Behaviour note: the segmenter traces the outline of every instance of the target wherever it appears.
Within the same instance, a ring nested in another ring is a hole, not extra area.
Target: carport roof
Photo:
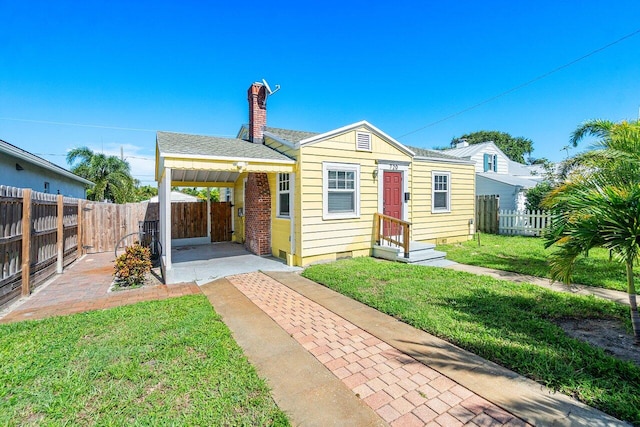
[[[160,155],[164,157],[177,157],[184,155],[189,157],[200,156],[207,158],[250,159],[281,162],[292,162],[292,159],[264,145],[252,143],[238,138],[226,138],[159,131],[157,134],[157,144]]]

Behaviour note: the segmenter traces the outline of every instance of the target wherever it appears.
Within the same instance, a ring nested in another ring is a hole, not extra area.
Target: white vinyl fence
[[[551,222],[551,213],[539,210],[531,211],[499,210],[499,234],[512,235],[541,236],[543,231]]]

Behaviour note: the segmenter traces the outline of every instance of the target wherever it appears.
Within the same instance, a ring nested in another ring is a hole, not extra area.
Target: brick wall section
[[[245,234],[246,240],[245,245],[249,251],[258,255],[271,255],[271,196],[269,186],[268,178],[266,173],[251,173],[248,175],[245,196]]]
[[[248,90],[249,114],[249,141],[260,144],[263,144],[263,135],[266,124],[266,88],[260,83],[253,83]]]

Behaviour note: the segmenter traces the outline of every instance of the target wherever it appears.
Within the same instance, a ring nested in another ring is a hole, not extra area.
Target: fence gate
[[[486,233],[497,234],[499,229],[499,221],[498,217],[499,213],[499,196],[495,195],[481,195],[476,197],[476,223],[477,225],[476,229],[481,232]]]
[[[232,237],[231,216],[231,202],[211,202],[211,242],[218,242],[231,241]]]

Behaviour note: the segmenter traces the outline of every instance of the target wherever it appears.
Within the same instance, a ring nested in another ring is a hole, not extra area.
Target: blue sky
[[[401,142],[427,148],[447,145],[453,137],[479,130],[499,130],[534,140],[533,156],[561,160],[571,131],[586,119],[601,118],[617,121],[637,118],[640,105],[640,33],[523,88],[447,120],[431,124],[531,80],[640,29],[639,1],[464,1],[450,2],[414,1],[236,2],[56,1],[0,0],[0,16],[4,17],[0,37],[0,138],[65,167],[64,154],[71,148],[85,145],[95,150],[119,155],[121,146],[135,176],[145,184],[152,184],[155,130],[162,130],[233,137],[248,117],[246,91],[250,84],[263,78],[283,88],[268,101],[268,126],[322,132],[365,119]],[[49,122],[100,126],[96,127],[62,125]]]

